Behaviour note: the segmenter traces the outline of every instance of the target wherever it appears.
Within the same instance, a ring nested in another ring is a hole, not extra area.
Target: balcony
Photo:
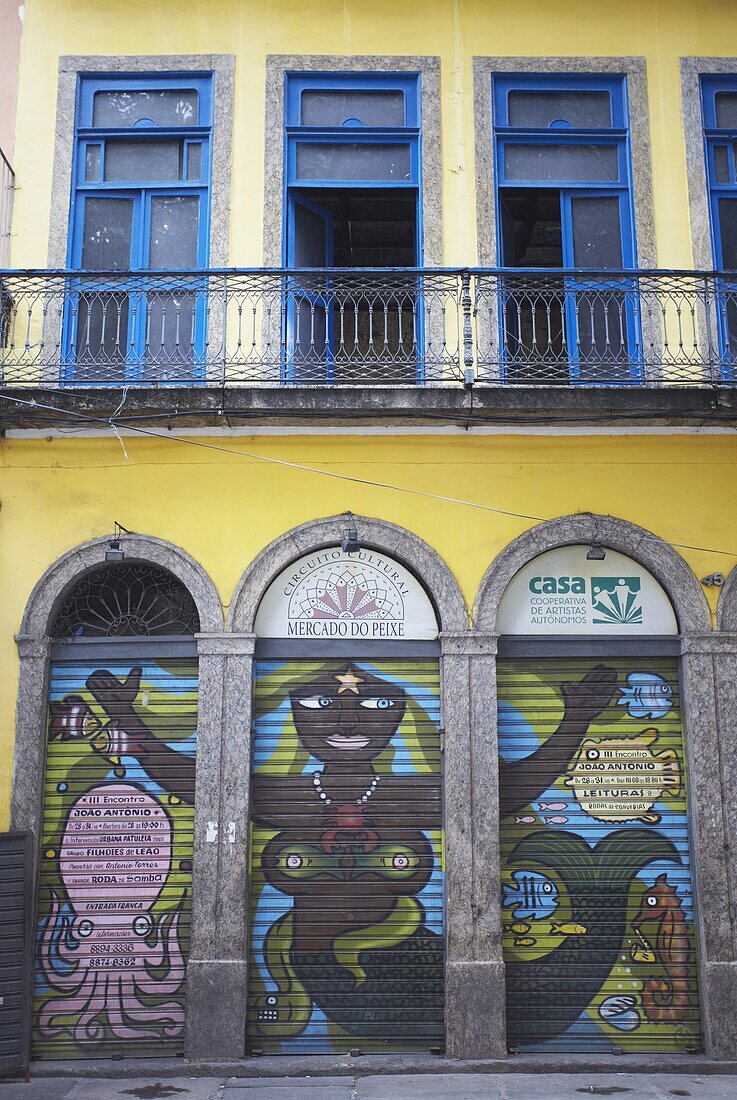
[[[175,389],[178,403],[211,408],[245,391],[298,391],[302,396],[294,406],[309,407],[309,390],[353,393],[342,402],[346,409],[365,400],[378,409],[378,393],[473,390],[478,408],[493,401],[512,409],[507,392],[526,391],[539,406],[542,390],[557,407],[574,406],[563,392],[582,394],[599,391],[629,393],[628,407],[665,407],[679,388],[729,392],[737,373],[737,275],[697,272],[450,269],[259,270],[142,273],[47,271],[0,271],[0,393],[60,394],[69,402],[94,391],[98,398],[121,390],[160,395],[154,403],[162,409]],[[661,395],[657,402],[644,398],[653,389]]]

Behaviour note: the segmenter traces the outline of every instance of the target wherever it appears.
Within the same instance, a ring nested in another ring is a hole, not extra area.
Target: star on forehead
[[[357,677],[352,669],[349,668],[345,673],[336,675],[335,678],[341,685],[338,689],[338,694],[349,691],[355,694],[360,694],[357,685],[364,682],[363,678]]]

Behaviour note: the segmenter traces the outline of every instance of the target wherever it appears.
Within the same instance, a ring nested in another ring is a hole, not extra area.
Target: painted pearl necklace
[[[322,771],[315,771],[313,774],[313,782],[316,794],[326,805],[330,805],[332,801],[321,786]],[[368,802],[375,792],[381,777],[376,775],[372,780],[370,786],[366,788],[365,793],[354,800],[356,805]]]

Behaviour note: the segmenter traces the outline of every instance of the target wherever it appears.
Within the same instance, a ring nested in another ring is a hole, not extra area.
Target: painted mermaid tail
[[[525,836],[513,851],[509,862],[539,865],[555,871],[568,889],[571,908],[571,921],[586,926],[589,931],[585,936],[569,936],[546,956],[529,962],[515,961],[507,963],[507,1032],[510,1043],[544,1041],[561,1035],[572,1025],[600,990],[616,963],[626,931],[628,894],[633,880],[638,872],[653,861],[681,861],[675,845],[661,834],[646,829],[633,828],[620,830],[603,838],[592,850],[582,837],[569,832],[540,831]]]
[[[312,1011],[311,999],[295,970],[292,959],[294,915],[290,910],[273,923],[265,938],[264,953],[267,969],[276,989],[270,992],[262,987],[252,1001],[256,1017],[256,1028],[263,1036],[279,1040],[292,1038],[302,1033],[308,1024]]]
[[[345,933],[334,940],[331,952],[295,951],[295,966],[315,1002],[335,1024],[348,1033],[376,1039],[442,1039],[443,967],[442,939],[424,926],[424,908],[414,897],[400,897],[384,921]]]
[[[266,962],[278,992],[259,994],[255,1004],[258,1028],[265,1037],[285,1040],[301,1034],[308,1024],[314,1002],[330,1021],[346,1032],[367,1038],[442,1039],[443,969],[442,938],[424,927],[422,906],[413,898],[399,898],[390,916],[383,922],[339,936],[329,950],[317,951],[292,948],[292,913],[284,915],[269,931],[265,947]]]
[[[360,953],[361,965],[366,977],[358,983],[353,974],[339,964],[332,953],[299,952],[294,960],[297,970],[316,1003],[332,1022],[349,1034],[369,1038],[400,1042],[413,1039],[425,1041],[442,1040],[443,972],[442,938],[422,926],[407,939],[394,946],[375,947]]]

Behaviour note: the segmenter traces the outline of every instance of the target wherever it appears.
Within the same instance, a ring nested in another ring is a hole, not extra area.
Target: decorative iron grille
[[[63,600],[55,619],[51,633],[56,641],[78,638],[175,636],[191,635],[199,630],[199,616],[191,595],[180,581],[168,572],[145,563],[122,563],[98,567],[75,583]]]
[[[731,272],[659,271],[585,271],[581,269],[256,269],[134,273],[23,271],[0,271],[0,392],[10,396],[14,388],[139,387],[201,387],[274,386],[565,385],[713,385],[737,381],[737,277]]]

